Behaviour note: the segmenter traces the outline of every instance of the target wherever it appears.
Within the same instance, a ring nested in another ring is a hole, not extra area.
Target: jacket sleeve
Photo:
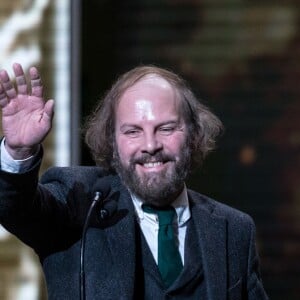
[[[40,158],[31,169],[26,172],[14,174],[0,170],[0,222],[6,229],[32,248],[39,254],[45,255],[52,249],[58,249],[67,246],[66,243],[72,243],[79,239],[82,230],[82,226],[91,202],[91,198],[90,191],[97,178],[106,175],[102,169],[93,167],[84,167],[62,168],[55,167],[51,168],[38,181],[38,176],[41,160]]]
[[[35,214],[37,211],[37,205],[40,200],[38,188],[38,176],[41,160],[40,158],[27,172],[19,173],[11,173],[0,170],[0,223],[10,232],[27,244],[33,247],[33,237],[37,231],[38,225],[37,227]]]

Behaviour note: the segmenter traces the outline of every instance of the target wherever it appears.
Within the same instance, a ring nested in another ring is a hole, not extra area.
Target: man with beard
[[[0,222],[10,231],[35,250],[39,257],[45,274],[49,299],[223,299],[246,299],[250,300],[267,299],[259,274],[258,257],[255,246],[255,227],[251,218],[245,214],[188,189],[185,185],[185,180],[192,166],[200,165],[205,157],[215,146],[215,139],[222,127],[220,120],[198,101],[182,79],[172,72],[152,66],[137,67],[121,76],[106,95],[89,119],[86,126],[86,143],[90,148],[98,167],[51,168],[38,180],[38,172],[43,153],[41,143],[50,130],[53,113],[53,100],[44,101],[40,77],[36,68],[30,68],[31,94],[28,93],[24,73],[20,64],[14,64],[16,79],[16,90],[5,71],[0,72],[1,85],[0,100],[4,138],[1,143],[0,200]],[[117,200],[117,207],[108,220],[99,218],[97,212],[90,215],[90,226],[83,237],[83,228],[94,193],[93,185],[100,178],[109,182],[110,193],[104,203]],[[82,269],[81,259],[85,269],[85,279],[79,279]],[[85,239],[85,255],[82,260],[82,239]]]

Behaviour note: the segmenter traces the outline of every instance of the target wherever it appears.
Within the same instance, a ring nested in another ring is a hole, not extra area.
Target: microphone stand
[[[84,266],[85,246],[86,234],[89,224],[90,218],[94,208],[101,198],[101,192],[97,191],[91,204],[87,215],[85,221],[82,233],[81,243],[80,250],[80,300],[85,300],[85,274]]]

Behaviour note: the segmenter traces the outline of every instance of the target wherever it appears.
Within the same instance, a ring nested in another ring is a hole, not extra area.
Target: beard
[[[190,147],[184,147],[184,144],[180,150],[180,154],[176,160],[175,156],[163,153],[163,150],[152,155],[148,153],[144,153],[138,157],[132,158],[126,166],[122,163],[117,150],[115,146],[114,155],[114,167],[122,181],[129,190],[140,198],[144,203],[159,207],[170,205],[180,194],[184,186],[184,181],[189,173],[191,161],[191,154]],[[159,172],[147,172],[140,175],[137,172],[136,165],[156,161],[171,164],[167,168]]]

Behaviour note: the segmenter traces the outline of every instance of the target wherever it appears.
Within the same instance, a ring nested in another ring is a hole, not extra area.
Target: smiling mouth
[[[152,168],[157,167],[163,165],[163,162],[150,162],[142,164],[143,167],[148,168]]]

